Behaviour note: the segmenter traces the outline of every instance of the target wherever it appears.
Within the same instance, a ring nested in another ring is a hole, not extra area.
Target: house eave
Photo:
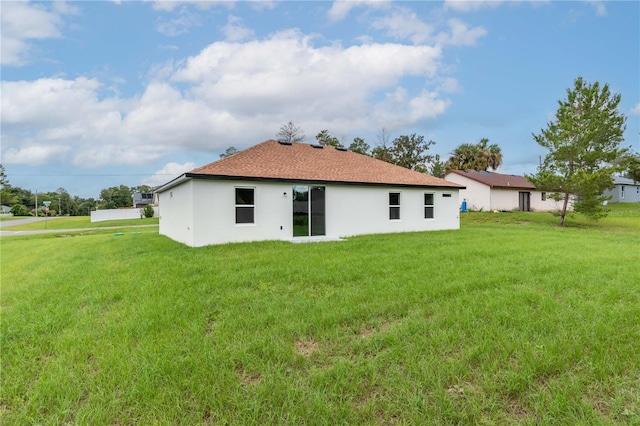
[[[435,185],[423,184],[391,183],[363,182],[328,180],[306,179],[284,178],[258,177],[252,176],[219,175],[209,174],[185,173],[183,176],[187,178],[207,180],[230,180],[262,182],[296,183],[303,184],[321,184],[326,185],[331,184],[340,185],[363,186],[394,187],[421,188],[439,188],[455,190],[459,190],[466,189],[466,187],[458,184],[453,183],[450,185]],[[165,185],[170,185],[173,181]],[[169,189],[163,187],[163,190]]]
[[[189,180],[190,179],[187,175],[190,173],[185,173],[163,185],[159,186],[154,192],[155,193],[160,193],[164,192],[168,190]]]

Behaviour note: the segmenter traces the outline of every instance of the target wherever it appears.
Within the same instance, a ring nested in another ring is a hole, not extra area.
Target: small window
[[[427,219],[433,219],[434,217],[434,200],[435,198],[433,193],[425,193],[424,196],[424,218]]]
[[[235,208],[236,224],[251,224],[255,223],[255,218],[254,211],[255,207],[254,200],[254,188],[235,188]]]
[[[547,196],[546,192],[542,192],[541,195],[541,199],[542,201],[546,201],[547,197]]]
[[[452,195],[450,193],[446,193],[441,195],[445,198],[451,198]]]
[[[393,192],[389,194],[389,220],[400,220],[400,193]]]
[[[623,184],[621,187],[621,199],[624,199],[625,197],[625,187]]]

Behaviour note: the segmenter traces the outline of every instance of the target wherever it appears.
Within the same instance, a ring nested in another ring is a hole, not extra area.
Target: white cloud
[[[597,16],[606,16],[607,12],[606,7],[603,1],[599,0],[587,0],[587,2],[591,4],[594,8]]]
[[[477,10],[485,8],[495,8],[501,5],[505,1],[497,0],[444,0],[444,8],[454,10],[460,12],[468,12]]]
[[[201,19],[199,15],[194,13],[182,13],[179,17],[168,19],[160,19],[158,22],[156,27],[157,31],[167,36],[172,37],[187,33],[191,28],[203,25],[202,24]]]
[[[242,19],[238,17],[233,15],[229,15],[227,19],[227,23],[222,29],[222,31],[228,41],[239,41],[250,38],[254,35],[254,31],[251,29],[243,25]]]
[[[415,12],[405,8],[399,8],[387,16],[376,19],[372,22],[372,26],[377,29],[382,29],[386,30],[388,35],[397,39],[408,39],[417,44],[423,43],[431,39],[434,31],[434,26],[424,22],[417,16]]]
[[[1,2],[1,61],[2,65],[21,66],[30,62],[32,58],[33,40],[41,40],[62,37],[62,28],[64,24],[63,15],[79,13],[77,8],[63,2],[53,2],[48,9],[45,3],[31,3],[23,1]]]
[[[181,0],[177,1],[169,0],[160,0],[154,2],[153,9],[161,11],[170,12],[174,11],[176,8],[180,7],[182,8],[191,5],[195,6],[199,9],[204,10],[209,9],[215,6],[224,5],[229,8],[233,8],[235,1],[233,0],[186,0]]]
[[[70,147],[58,145],[46,145],[31,144],[16,148],[10,148],[5,152],[3,154],[3,161],[7,164],[27,164],[36,166],[40,165],[63,158],[66,153],[70,150]]]
[[[327,127],[335,134],[385,126],[391,128],[437,117],[445,111],[450,102],[441,95],[456,87],[455,80],[440,75],[441,48],[434,46],[372,43],[348,47],[339,44],[314,46],[313,37],[296,31],[284,31],[263,40],[253,40],[245,43],[224,41],[213,43],[193,57],[164,64],[139,96],[123,99],[110,91],[100,80],[81,77],[74,79],[48,78],[32,81],[2,82],[2,142],[3,161],[36,164],[53,158],[88,168],[109,164],[139,164],[143,161],[152,161],[173,152],[217,152],[231,145],[241,148],[275,136],[279,125],[294,120],[310,136]],[[422,80],[416,92],[403,85],[407,76],[414,82]]]
[[[385,17],[377,19],[372,22],[373,27],[380,30],[386,30],[388,36],[398,39],[405,39],[409,40],[415,44],[432,43],[443,45],[474,45],[480,37],[486,35],[487,31],[482,27],[469,28],[466,23],[458,19],[449,19],[447,23],[449,28],[434,35],[435,29],[434,24],[429,24],[420,19],[412,10],[405,8],[398,8],[389,15]]]
[[[154,172],[152,176],[146,178],[142,181],[142,185],[147,185],[153,187],[159,186],[172,180],[184,173],[192,170],[198,166],[194,162],[189,162],[182,164],[171,162],[168,163],[162,168]]]
[[[630,115],[636,115],[640,116],[640,103],[637,103],[629,112]]]
[[[469,28],[465,23],[457,19],[451,19],[447,22],[450,28],[450,34],[445,36],[446,43],[454,45],[463,45],[468,46],[475,45],[478,39],[486,35],[487,31],[482,27]]]
[[[390,0],[338,0],[333,2],[332,6],[327,13],[330,20],[335,22],[343,20],[354,7],[365,6],[375,8],[386,8],[390,4]]]

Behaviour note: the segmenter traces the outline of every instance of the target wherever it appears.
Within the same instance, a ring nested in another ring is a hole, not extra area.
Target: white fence
[[[139,219],[144,217],[143,210],[145,208],[131,208],[127,209],[115,209],[101,210],[91,211],[91,222],[97,222],[113,220],[132,219]],[[154,211],[154,217],[158,217],[159,211],[158,207],[153,207]]]

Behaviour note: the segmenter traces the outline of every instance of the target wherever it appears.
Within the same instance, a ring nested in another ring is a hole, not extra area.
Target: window
[[[435,198],[433,193],[425,193],[424,196],[424,218],[427,219],[433,219],[434,217],[434,200]]]
[[[541,199],[542,201],[546,201],[547,197],[547,196],[546,192],[542,192],[541,195]]]
[[[453,196],[449,193],[446,193],[442,194],[443,198],[450,198]]]
[[[255,205],[254,202],[254,188],[235,188],[235,210],[236,224],[251,224],[255,223],[254,214]]]
[[[621,199],[624,199],[625,197],[625,186],[623,185],[621,185]]]
[[[400,193],[396,192],[390,192],[389,195],[389,220],[400,220]]]

